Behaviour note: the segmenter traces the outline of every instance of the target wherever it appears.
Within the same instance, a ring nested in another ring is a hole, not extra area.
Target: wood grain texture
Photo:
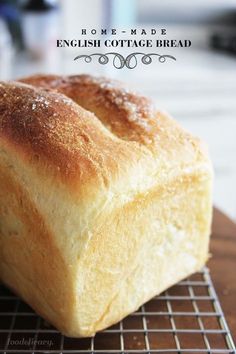
[[[211,276],[222,307],[233,337],[234,341],[236,341],[236,224],[220,211],[218,209],[214,209],[213,225],[211,242],[210,247],[212,257],[208,264],[211,272]]]

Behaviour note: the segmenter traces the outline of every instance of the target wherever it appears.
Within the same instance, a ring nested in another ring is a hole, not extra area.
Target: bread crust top
[[[76,191],[92,189],[109,188],[115,181],[119,181],[119,187],[138,189],[145,178],[149,181],[144,189],[153,183],[157,183],[165,177],[168,170],[179,173],[184,168],[194,166],[198,163],[204,163],[208,161],[207,154],[201,142],[187,133],[174,121],[165,114],[157,111],[149,100],[124,88],[119,82],[83,75],[65,77],[50,75],[38,75],[22,79],[21,82],[0,82],[0,147],[6,145],[22,156],[26,160],[40,169],[44,166],[68,186],[77,186]],[[121,180],[125,181],[120,185]]]

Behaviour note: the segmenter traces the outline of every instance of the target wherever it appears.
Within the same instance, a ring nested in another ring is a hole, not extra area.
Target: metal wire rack
[[[4,287],[0,286],[0,353],[19,353],[23,354],[30,353],[53,353],[58,354],[71,353],[88,353],[92,354],[101,353],[125,354],[130,353],[136,354],[163,353],[200,353],[216,354],[231,353],[236,353],[235,346],[210,277],[209,270],[205,267],[202,271],[179,283],[141,307],[138,311],[129,316],[119,323],[98,334],[94,338],[80,339],[69,338],[62,335],[34,313],[34,311]]]

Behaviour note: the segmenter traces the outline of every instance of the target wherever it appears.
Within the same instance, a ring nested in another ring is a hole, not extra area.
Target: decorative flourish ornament
[[[110,52],[108,53],[96,53],[88,55],[79,55],[74,58],[74,60],[77,60],[83,58],[86,63],[88,63],[92,62],[92,57],[97,56],[98,56],[98,63],[102,65],[104,65],[108,64],[110,60],[109,55],[113,56],[112,60],[113,66],[117,69],[121,69],[125,67],[129,69],[133,69],[137,66],[138,62],[137,56],[140,55],[142,56],[141,59],[142,64],[148,65],[152,63],[153,59],[152,57],[157,57],[159,62],[163,63],[168,59],[174,60],[177,61],[175,57],[171,55],[163,55],[155,53],[151,53],[147,54],[139,52],[133,53],[130,54],[125,57],[119,53],[114,52]]]

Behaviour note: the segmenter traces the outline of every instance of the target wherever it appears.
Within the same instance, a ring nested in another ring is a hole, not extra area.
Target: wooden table
[[[212,234],[210,246],[212,257],[208,263],[211,272],[211,276],[222,307],[234,340],[236,343],[236,224],[229,219],[228,217],[218,210],[214,209]]]

